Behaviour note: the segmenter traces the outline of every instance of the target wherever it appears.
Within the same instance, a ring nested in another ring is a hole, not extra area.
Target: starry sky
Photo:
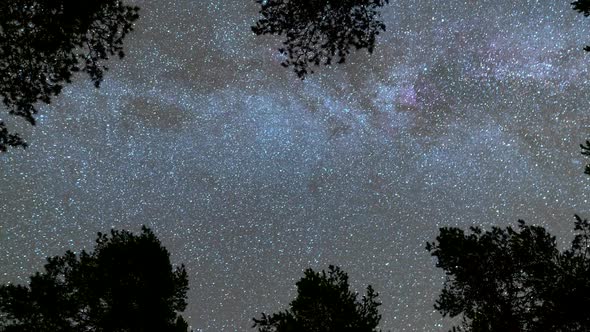
[[[251,331],[252,317],[286,308],[295,293],[295,284],[305,268],[323,269],[334,263],[349,274],[353,288],[361,293],[369,283],[380,293],[383,330],[398,331],[443,331],[451,325],[432,309],[445,277],[424,248],[442,226],[514,226],[519,218],[546,227],[564,245],[571,240],[575,212],[590,218],[587,197],[589,186],[579,146],[590,134],[590,56],[582,50],[590,40],[590,21],[570,9],[569,1],[533,0],[391,1],[381,12],[387,31],[379,36],[372,56],[363,50],[352,54],[346,64],[322,68],[302,82],[293,72],[280,66],[279,37],[253,35],[250,28],[259,15],[254,0],[206,0],[136,1],[142,16],[126,40],[127,57],[112,60],[100,90],[80,74],[51,105],[41,105],[38,126],[32,127],[17,118],[5,119],[10,127],[20,132],[32,146],[0,155],[0,282],[26,283],[30,274],[41,269],[47,256],[63,254],[64,250],[92,249],[97,232],[115,228],[139,231],[142,223],[152,228],[170,252],[174,264],[186,263],[190,278],[189,305],[184,314],[195,331]]]

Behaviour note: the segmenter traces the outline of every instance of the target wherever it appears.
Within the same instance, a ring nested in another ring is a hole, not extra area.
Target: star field
[[[372,56],[361,50],[350,55],[346,64],[321,68],[301,82],[293,72],[280,66],[279,38],[254,36],[249,27],[258,19],[255,1],[178,1],[137,1],[141,17],[126,41],[126,58],[108,62],[110,68],[99,91],[84,77],[77,77],[51,105],[41,105],[38,125],[33,128],[10,117],[5,121],[31,144],[27,150],[14,150],[0,156],[0,282],[26,283],[28,276],[42,268],[46,257],[72,250],[91,249],[97,232],[113,227],[139,231],[141,224],[151,227],[171,253],[173,262],[187,265],[190,288],[185,316],[195,331],[249,331],[254,316],[284,309],[295,294],[295,284],[305,268],[323,269],[336,264],[349,274],[353,287],[360,292],[370,283],[380,294],[383,331],[443,331],[450,326],[432,307],[445,278],[425,249],[425,242],[434,240],[440,226],[513,226],[519,218],[545,227],[563,243],[570,241],[574,213],[590,218],[587,194],[590,190],[579,146],[590,135],[590,57],[582,49],[589,42],[590,21],[570,9],[569,1],[393,1],[381,11],[388,30],[379,36]]]

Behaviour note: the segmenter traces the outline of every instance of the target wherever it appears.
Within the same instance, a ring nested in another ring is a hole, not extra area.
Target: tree
[[[108,67],[103,64],[111,56],[116,55],[123,58],[123,41],[127,34],[133,30],[133,22],[138,19],[138,7],[126,6],[119,0],[54,0],[50,1],[28,0],[0,1],[0,94],[9,113],[23,118],[34,126],[34,115],[37,111],[35,104],[39,101],[50,103],[53,97],[60,93],[64,84],[71,82],[72,75],[79,71],[86,72],[98,88]],[[0,150],[5,151],[7,147],[25,147],[17,134],[8,134],[19,139],[13,140],[0,139]],[[0,129],[5,130],[4,124],[0,124]]]
[[[585,156],[590,156],[590,141],[586,141],[585,146],[584,144],[580,144],[580,146],[582,150],[581,154]],[[587,164],[584,172],[585,174],[590,175],[590,164]]]
[[[586,311],[590,306],[590,223],[576,215],[575,228],[576,234],[569,249],[560,256],[555,282],[548,290],[546,299],[547,314],[541,319],[541,325],[547,331],[590,332],[590,317]]]
[[[555,239],[543,227],[526,225],[524,221],[519,221],[518,229],[493,227],[490,232],[472,226],[470,235],[458,228],[441,228],[435,242],[428,243],[426,248],[437,260],[437,266],[445,271],[447,277],[442,291],[434,307],[445,316],[462,316],[462,325],[454,327],[453,331],[491,332],[496,331],[590,331],[590,319],[585,311],[590,302],[590,223],[576,216],[575,229],[577,233],[570,249],[561,252],[557,249]]]
[[[256,35],[272,34],[286,37],[283,43],[284,47],[278,50],[288,58],[281,64],[285,67],[292,67],[299,77],[303,79],[308,72],[314,73],[308,66],[330,65],[333,58],[337,58],[339,63],[344,63],[353,46],[356,50],[365,48],[372,54],[377,34],[386,29],[385,24],[381,21],[378,9],[388,2],[388,0],[300,0],[296,1],[284,0],[255,0],[261,7],[260,13],[263,17],[251,28]]]
[[[375,332],[381,317],[377,310],[380,304],[377,300],[378,295],[371,286],[367,286],[367,292],[361,301],[357,300],[357,294],[349,290],[348,275],[337,267],[329,266],[328,272],[323,271],[319,273],[309,269],[305,270],[303,278],[296,283],[297,289],[297,296],[290,304],[290,309],[269,315],[264,314],[258,319],[254,318],[254,327],[258,327],[258,332],[329,332],[333,331],[344,332]]]
[[[573,2],[570,4],[574,7],[572,8],[580,13],[581,13],[586,17],[590,16],[590,0],[577,0]],[[590,46],[586,46],[584,49],[585,51],[590,52]]]
[[[127,231],[111,230],[111,236],[99,233],[94,251],[89,253],[83,251],[78,255],[68,250],[63,256],[49,257],[44,272],[38,272],[31,277],[28,286],[7,284],[0,286],[0,329],[7,332],[16,331],[53,331],[57,332],[78,331],[111,331],[124,332],[171,331],[186,332],[188,325],[178,313],[185,309],[188,280],[184,265],[173,269],[169,259],[169,254],[150,229],[143,227],[141,235],[135,235]]]
[[[0,121],[0,152],[6,152],[8,147],[19,147],[26,148],[27,144],[23,140],[17,133],[9,133],[9,132],[4,123]]]

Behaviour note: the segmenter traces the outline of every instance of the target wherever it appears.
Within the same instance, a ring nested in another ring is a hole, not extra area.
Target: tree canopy
[[[288,57],[281,63],[285,67],[292,67],[299,77],[303,79],[308,73],[314,73],[310,66],[330,65],[335,57],[338,63],[344,63],[352,48],[359,49],[365,48],[372,54],[377,34],[386,29],[385,24],[381,21],[378,9],[388,2],[388,0],[301,0],[297,1],[283,0],[255,0],[261,7],[260,13],[261,17],[252,28],[253,32],[258,35],[270,34],[284,36],[283,46],[279,51]]]
[[[571,3],[573,7],[573,9],[581,13],[586,17],[590,16],[590,0],[577,0]],[[585,51],[590,52],[590,46],[586,46],[584,49]]]
[[[170,262],[169,254],[150,229],[143,227],[141,235],[135,235],[127,231],[112,230],[110,237],[99,232],[94,251],[89,253],[83,250],[79,255],[69,250],[62,256],[48,258],[44,271],[32,275],[28,286],[8,284],[0,286],[0,329],[6,332],[17,331],[53,332],[86,331],[117,331],[121,332],[142,331],[163,331],[186,332],[188,325],[179,313],[185,309],[188,280],[184,266],[173,268]]]
[[[585,311],[590,302],[590,223],[576,216],[575,229],[577,233],[570,248],[561,253],[557,248],[555,238],[542,227],[528,225],[519,220],[518,229],[493,227],[489,232],[473,226],[469,235],[459,228],[441,228],[435,242],[427,243],[427,249],[437,260],[437,266],[445,271],[447,277],[442,291],[434,307],[445,316],[462,316],[462,323],[452,330],[482,332],[505,331],[557,331],[570,332],[590,330],[590,318]]]
[[[95,86],[99,87],[107,68],[104,63],[110,56],[124,57],[123,41],[127,34],[133,30],[133,24],[138,18],[138,7],[124,5],[121,0],[54,0],[50,1],[28,0],[0,1],[0,95],[9,113],[23,118],[31,124],[35,124],[36,103],[40,101],[48,103],[59,94],[66,83],[70,83],[74,73],[81,71],[87,73]],[[18,134],[9,134],[4,123],[0,123],[0,151],[6,151],[7,147],[25,147]]]
[[[21,137],[16,133],[10,133],[3,122],[0,121],[0,152],[6,152],[8,147],[19,147],[26,148],[27,145]]]
[[[381,317],[377,310],[380,304],[377,300],[378,294],[368,285],[366,295],[359,301],[356,294],[349,289],[348,275],[337,267],[329,266],[328,272],[316,272],[311,269],[305,270],[304,277],[297,282],[297,296],[290,304],[290,309],[269,315],[263,313],[260,319],[255,318],[253,327],[257,327],[259,332],[375,332]]]
[[[582,150],[581,154],[585,156],[590,156],[590,141],[586,141],[585,144],[580,144],[580,146]],[[585,165],[585,169],[584,173],[588,175],[590,175],[590,164]]]

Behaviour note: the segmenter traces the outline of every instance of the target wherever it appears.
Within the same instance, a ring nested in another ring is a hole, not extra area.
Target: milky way
[[[42,268],[45,257],[71,250],[91,249],[97,232],[115,227],[139,231],[141,224],[151,227],[170,251],[174,264],[186,263],[190,277],[189,305],[184,314],[195,331],[249,331],[254,315],[286,308],[304,268],[322,269],[331,264],[342,266],[359,292],[370,283],[381,294],[382,329],[397,331],[442,331],[450,325],[432,307],[445,278],[424,248],[442,226],[513,226],[519,218],[545,227],[562,241],[570,241],[574,213],[590,216],[587,202],[588,182],[579,146],[590,133],[590,57],[582,49],[590,40],[590,21],[572,11],[568,1],[393,1],[381,11],[388,30],[379,36],[373,55],[361,50],[351,55],[346,64],[322,68],[302,82],[294,73],[280,66],[279,38],[254,36],[249,27],[258,19],[255,1],[139,1],[141,18],[126,41],[127,57],[113,61],[99,91],[81,75],[50,105],[41,106],[38,126],[31,128],[17,119],[6,120],[32,144],[28,150],[14,150],[0,156],[0,282],[26,282],[29,275]]]

